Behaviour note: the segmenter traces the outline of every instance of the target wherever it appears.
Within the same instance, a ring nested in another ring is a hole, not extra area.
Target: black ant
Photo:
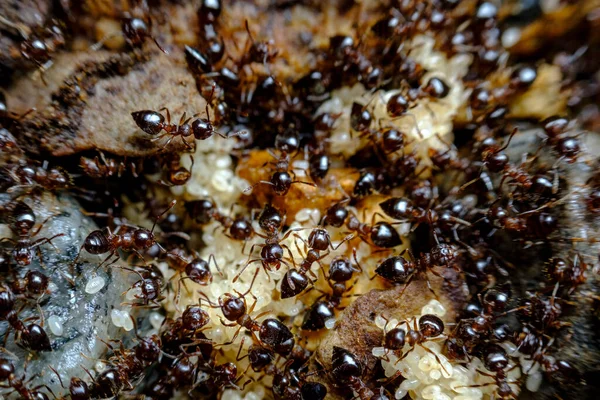
[[[15,296],[9,288],[3,287],[0,290],[0,319],[6,320],[15,331],[15,336],[21,338],[21,343],[25,348],[36,351],[50,351],[51,347],[49,339],[43,327],[34,323],[27,325],[20,320],[15,309]],[[42,318],[42,326],[43,324],[43,314],[41,314]],[[5,340],[9,337],[6,333]]]
[[[362,379],[363,371],[363,367],[357,357],[347,350],[340,347],[334,346],[333,348],[331,364],[331,375],[337,384],[343,384],[347,385],[356,393],[358,398],[362,400],[370,400],[375,396],[374,392],[370,389]]]
[[[256,235],[265,239],[265,244],[260,244],[256,243],[252,245],[249,253],[249,257],[245,265],[236,275],[233,279],[235,283],[247,267],[253,263],[260,262],[265,272],[273,270],[278,270],[283,264],[290,268],[288,260],[295,266],[295,262],[289,246],[279,243],[285,239],[294,231],[290,230],[280,239],[279,234],[283,224],[285,217],[280,214],[278,210],[268,204],[266,204],[259,216],[259,226],[267,233],[265,235],[255,232]],[[255,246],[261,246],[260,258],[251,259]],[[284,257],[285,250],[287,250],[289,257],[286,261]]]
[[[32,209],[22,201],[18,201],[9,206],[9,226],[13,233],[20,238],[16,241],[9,238],[2,238],[0,241],[8,241],[14,243],[14,247],[12,251],[12,255],[18,265],[25,266],[31,264],[33,257],[33,251],[43,244],[48,243],[52,245],[52,240],[58,237],[64,236],[64,234],[57,234],[49,238],[43,238],[32,240],[41,230],[45,223],[54,216],[49,217],[39,225],[36,229],[32,231],[35,224],[35,215]]]
[[[201,224],[205,224],[213,219],[220,223],[229,238],[240,241],[247,241],[255,235],[254,229],[250,220],[243,216],[232,218],[220,212],[212,200],[208,199],[203,199],[190,202],[187,202],[185,206],[188,213],[195,221]]]
[[[116,255],[116,259],[111,262],[107,265],[112,265],[119,259],[118,250],[130,251],[136,254],[142,261],[145,258],[138,252],[148,249],[156,244],[162,252],[167,252],[157,243],[153,233],[159,219],[171,209],[176,204],[176,200],[173,200],[167,209],[157,216],[150,231],[145,228],[130,228],[120,235],[119,231],[122,225],[117,228],[114,233],[107,227],[91,232],[86,238],[79,252],[72,265],[76,264],[80,256],[82,250],[84,249],[91,254],[97,255],[110,253],[100,265],[104,265],[110,258]]]
[[[160,109],[166,111],[166,124],[165,117],[159,112],[148,110],[144,110],[132,112],[131,115],[138,127],[151,136],[158,136],[150,140],[155,141],[160,140],[166,136],[170,136],[163,147],[167,147],[175,137],[180,136],[188,149],[193,150],[193,146],[185,139],[193,135],[196,140],[205,140],[216,134],[224,138],[228,137],[215,130],[211,121],[208,106],[209,101],[207,101],[205,110],[206,114],[206,118],[196,118],[198,114],[186,119],[185,111],[177,124],[171,124],[171,118],[169,110],[166,108]],[[214,95],[214,85],[210,97]],[[162,130],[164,133],[158,137]],[[195,120],[190,124],[191,119]]]
[[[381,214],[373,213],[371,224],[361,222],[354,214],[350,214],[345,223],[347,229],[352,232],[356,232],[361,239],[368,244],[373,244],[378,247],[383,248],[393,248],[403,243],[398,233],[390,223],[383,221],[375,223],[375,217]]]
[[[243,294],[238,292],[236,297],[228,292],[219,297],[219,306],[209,303],[213,307],[219,307],[225,319],[233,323],[228,323],[222,320],[223,325],[231,327],[240,326],[229,343],[233,343],[243,327],[254,334],[258,332],[258,336],[254,338],[264,346],[272,350],[276,353],[285,356],[291,352],[295,343],[294,336],[286,326],[276,318],[267,318],[260,323],[256,320],[269,312],[264,312],[253,318],[250,316],[256,304],[256,300],[248,310],[245,297],[253,285],[251,284],[248,291]],[[257,272],[254,276],[253,282],[257,275]]]
[[[555,117],[557,116],[546,119],[543,123],[543,127],[547,136],[547,140],[561,159],[565,159],[570,163],[574,163],[577,159],[581,150],[581,145],[579,139],[573,136],[564,135],[569,127],[570,121],[563,117]]]
[[[171,259],[170,266],[180,273],[185,272],[186,277],[181,277],[178,281],[177,289],[175,298],[177,303],[180,297],[180,293],[182,284],[185,286],[184,280],[188,279],[199,285],[206,286],[210,284],[214,278],[210,268],[210,262],[212,261],[220,275],[222,275],[222,273],[213,254],[209,255],[208,261],[200,257],[196,253],[196,256],[190,260],[174,253],[167,253],[167,257]]]
[[[101,152],[93,158],[94,159],[81,156],[79,166],[87,176],[98,179],[106,178],[116,176],[120,178],[128,168],[133,177],[137,178],[142,171],[142,163],[132,161],[127,163],[126,159],[120,160],[112,157],[108,158]]]
[[[46,27],[41,33],[37,33],[25,36],[25,40],[21,44],[21,53],[24,58],[34,63],[42,72],[48,68],[49,64],[51,64],[52,54],[60,47],[65,46],[65,36],[60,23],[53,20],[50,26]]]
[[[6,381],[7,383],[0,386],[4,388],[12,388],[14,392],[18,393],[19,398],[26,400],[49,400],[49,397],[44,393],[38,390],[44,388],[53,394],[49,387],[43,384],[30,389],[25,385],[29,382],[24,381],[26,372],[23,375],[20,379],[15,374],[15,368],[13,362],[1,356],[0,361],[0,381]]]
[[[548,273],[552,281],[568,287],[568,293],[572,293],[578,286],[586,282],[586,278],[585,273],[587,269],[587,265],[579,254],[576,253],[571,259],[567,260],[560,258],[553,258],[548,261]]]
[[[512,384],[516,384],[517,382],[510,382],[509,383],[507,373],[519,365],[517,364],[507,369],[510,363],[510,359],[503,348],[496,344],[489,344],[482,352],[484,364],[487,370],[492,372],[491,374],[480,370],[477,370],[479,374],[495,379],[493,382],[475,385],[463,386],[466,387],[484,387],[492,385],[496,385],[497,387],[495,394],[501,399],[516,399],[516,395],[511,387]]]
[[[123,269],[137,274],[140,279],[133,284],[130,290],[136,290],[140,292],[133,294],[135,298],[143,301],[140,303],[123,303],[136,307],[148,307],[150,302],[154,305],[150,308],[160,308],[160,301],[164,299],[164,296],[161,296],[163,281],[163,277],[159,270],[155,267],[148,270],[145,269],[141,272],[130,268],[124,267]]]
[[[445,344],[449,357],[454,359],[457,358],[468,357],[477,346],[493,334],[495,321],[501,316],[509,312],[504,312],[508,304],[509,298],[508,290],[503,288],[499,289],[494,288],[486,291],[483,296],[479,295],[479,300],[483,308],[475,312],[476,315],[472,318],[465,318],[461,319],[454,330],[449,336]]]
[[[169,53],[162,47],[154,36],[152,36],[152,20],[149,15],[149,8],[146,0],[142,0],[137,2],[140,4],[134,8],[136,10],[137,16],[131,15],[128,11],[121,19],[121,34],[128,45],[132,48],[141,48],[147,39],[151,39],[155,43],[159,50],[165,54]],[[120,34],[111,34],[101,39],[101,40],[90,47],[93,50],[98,50],[106,41]]]
[[[335,309],[344,309],[340,305],[344,297],[349,297],[344,294],[353,288],[351,286],[347,288],[345,282],[336,282],[332,283],[328,281],[332,291],[330,294],[324,294],[316,299],[312,306],[307,310],[301,327],[305,330],[315,331],[327,327],[329,321],[335,318]]]
[[[251,44],[249,49],[245,50],[239,64],[241,66],[251,63],[269,63],[278,55],[279,51],[272,48],[273,44],[273,41],[265,42],[266,41],[256,42],[254,39],[250,30],[248,20],[245,20],[245,27]],[[249,46],[246,43],[246,48]]]
[[[345,238],[336,246],[333,246],[330,236],[327,230],[321,227],[316,227],[310,233],[307,240],[294,233],[295,238],[300,239],[304,244],[306,256],[302,261],[297,269],[288,270],[282,279],[281,288],[281,297],[284,298],[294,297],[304,290],[308,284],[307,272],[316,277],[311,270],[311,266],[316,262],[320,265],[320,261],[330,254],[329,247],[334,251],[338,249],[343,243],[353,238],[353,234]],[[297,252],[301,253],[296,241]],[[327,250],[325,254],[320,253]]]
[[[488,211],[485,218],[489,220],[494,227],[536,238],[545,239],[558,228],[558,219],[553,215],[546,212],[531,212],[526,215],[510,216],[507,210],[500,206],[491,206]],[[493,234],[492,231],[489,235]]]
[[[40,297],[47,293],[49,282],[49,278],[44,274],[38,271],[30,270],[25,275],[23,278],[16,279],[12,284],[12,289],[13,293],[17,294],[25,293],[29,296],[35,296]]]
[[[243,191],[250,191],[255,187],[262,184],[271,186],[276,195],[281,196],[286,196],[292,184],[303,184],[315,187],[315,183],[301,181],[292,179],[293,171],[290,175],[289,169],[290,157],[290,153],[298,150],[299,144],[299,137],[291,128],[282,133],[278,134],[275,139],[275,148],[281,152],[279,158],[275,154],[271,154],[276,160],[275,167],[276,171],[272,175],[269,181],[259,181],[258,183],[247,188]]]
[[[434,267],[439,266],[451,267],[456,257],[456,251],[454,247],[445,243],[438,243],[427,253],[421,253],[417,260],[409,249],[404,250],[401,255],[387,258],[376,268],[375,273],[393,284],[405,284],[404,292],[418,272],[426,275],[428,271],[435,275],[444,278],[439,272],[435,271]],[[437,297],[431,286],[428,278],[427,285],[430,291]],[[401,256],[405,252],[409,253],[410,261]]]
[[[53,191],[60,189],[66,189],[72,186],[72,179],[66,171],[60,167],[48,167],[48,163],[44,162],[42,166],[38,166],[31,164],[22,163],[11,168],[8,171],[10,179],[16,184],[8,190],[13,191],[21,187],[32,187],[34,190],[36,185],[46,190]]]

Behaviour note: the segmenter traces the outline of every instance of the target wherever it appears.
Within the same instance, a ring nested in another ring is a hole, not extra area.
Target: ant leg
[[[248,353],[244,356],[240,357],[240,354],[246,339],[245,335],[242,339],[242,340],[238,349],[238,351],[236,357],[236,361],[240,361],[249,356]]]
[[[260,259],[252,259],[254,260],[249,260],[246,264],[242,269],[243,270],[239,271],[233,279],[232,282],[234,283],[238,280],[241,275],[250,264],[257,262],[262,262],[262,260]]]
[[[223,275],[223,274],[217,263],[215,256],[212,254],[210,254],[208,258],[208,262],[209,264],[212,258],[212,260],[217,270],[222,277]]]
[[[439,363],[442,369],[448,374],[448,372],[442,363],[441,360],[437,354],[430,349],[423,345],[424,344],[419,344],[419,346],[425,350],[427,352],[433,355],[438,363]]]

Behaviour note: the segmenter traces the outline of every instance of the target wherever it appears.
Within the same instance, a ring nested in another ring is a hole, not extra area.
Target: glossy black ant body
[[[20,320],[15,309],[15,296],[9,288],[4,287],[0,289],[0,319],[7,321],[16,332],[14,336],[19,336],[21,344],[27,349],[35,351],[51,351],[51,345],[48,337],[43,327],[34,323],[27,325]],[[9,338],[7,333],[6,338]]]
[[[21,42],[21,53],[24,58],[34,63],[39,68],[42,70],[46,69],[52,58],[52,54],[55,53],[58,48],[64,46],[66,42],[64,33],[64,29],[58,21],[52,21],[53,22],[41,32],[34,33]]]
[[[304,244],[306,256],[299,265],[297,269],[292,269],[287,272],[282,279],[281,284],[281,298],[287,298],[294,297],[303,291],[307,286],[309,282],[308,273],[316,277],[310,268],[315,262],[319,264],[322,259],[329,255],[329,248],[334,251],[347,241],[353,238],[353,234],[345,238],[336,246],[333,246],[330,236],[327,230],[321,227],[316,227],[310,233],[306,241],[298,235],[294,234],[295,238],[301,240]],[[299,253],[300,249],[295,242]],[[324,254],[321,254],[322,251],[328,251]]]
[[[151,230],[144,228],[132,228],[126,229],[124,233],[118,233],[122,225],[118,227],[114,233],[107,227],[91,232],[86,238],[76,258],[72,265],[76,265],[82,250],[84,249],[91,254],[97,255],[110,253],[100,265],[101,266],[108,262],[111,257],[116,256],[115,260],[107,264],[111,265],[119,259],[118,250],[130,251],[137,255],[142,261],[144,258],[140,252],[157,244],[163,252],[167,252],[157,242],[153,232],[159,219],[172,208],[176,204],[176,200],[173,200],[167,209],[157,216]]]
[[[253,333],[259,333],[255,339],[264,346],[278,354],[285,356],[291,352],[294,346],[295,342],[294,336],[286,326],[277,319],[271,318],[267,318],[260,323],[256,320],[265,313],[260,314],[254,318],[250,316],[256,304],[256,300],[248,310],[245,298],[248,292],[243,294],[239,293],[235,296],[229,293],[222,295],[219,299],[219,307],[225,319],[230,322],[221,321],[223,325],[232,327],[239,326],[239,328],[231,339],[231,344],[237,337],[242,327]],[[213,308],[216,306],[209,302]]]
[[[565,135],[570,126],[570,122],[567,118],[554,116],[547,119],[543,122],[543,127],[547,136],[547,140],[559,157],[566,160],[570,163],[574,163],[577,159],[581,151],[581,144],[578,138],[574,136]]]
[[[480,374],[494,379],[494,381],[489,383],[466,386],[467,387],[484,387],[492,385],[496,385],[497,387],[495,394],[501,399],[505,400],[512,399],[516,399],[516,395],[510,385],[518,383],[515,381],[509,383],[507,374],[510,370],[516,367],[518,365],[508,368],[510,359],[505,350],[500,346],[496,344],[489,344],[482,352],[485,369],[492,372],[491,374],[480,370],[477,371]]]
[[[320,296],[306,312],[301,328],[307,330],[314,331],[322,329],[328,325],[328,321],[335,318],[335,309],[343,309],[340,305],[345,293],[352,288],[350,287],[347,288],[345,282],[336,282],[332,284],[329,282],[332,292],[326,295]]]
[[[290,158],[291,153],[298,151],[300,143],[298,134],[291,127],[285,131],[277,135],[275,139],[275,147],[280,153],[279,157],[272,153],[270,154],[276,159],[275,166],[276,170],[268,181],[261,181],[245,189],[245,191],[250,191],[258,185],[268,185],[272,187],[274,193],[279,196],[285,196],[293,184],[303,184],[314,187],[317,186],[313,183],[296,180],[293,172],[290,174],[289,170]]]
[[[334,380],[340,384],[348,385],[357,395],[358,398],[362,400],[369,400],[375,396],[375,394],[366,384],[362,379],[363,371],[363,367],[357,357],[347,350],[336,346],[333,347],[331,364],[332,366],[331,375]]]
[[[437,276],[443,276],[432,268],[440,266],[452,267],[454,261],[456,257],[456,251],[453,246],[443,243],[438,243],[427,253],[421,253],[417,260],[409,249],[404,251],[409,253],[410,260],[405,259],[402,255],[390,257],[386,259],[376,268],[375,273],[393,284],[406,284],[404,291],[412,281],[416,274],[426,274],[430,272]],[[427,278],[427,284],[430,291],[437,297],[430,284]]]
[[[374,221],[376,214],[373,215],[372,224],[362,223],[355,215],[351,214],[346,221],[346,227],[349,231],[354,232],[364,241],[369,244],[371,243],[380,248],[393,248],[403,243],[398,233],[390,223],[383,221],[374,223]]]
[[[291,269],[290,262],[295,266],[295,262],[291,251],[287,245],[279,243],[291,235],[294,231],[290,230],[281,237],[279,235],[284,223],[285,219],[276,208],[267,203],[259,215],[259,225],[266,234],[265,235],[255,232],[256,235],[265,239],[265,244],[254,243],[251,247],[248,260],[244,266],[236,275],[233,279],[235,283],[244,271],[250,264],[260,262],[265,272],[275,269],[278,271],[282,263]],[[256,246],[261,246],[260,257],[252,259],[252,255]],[[285,257],[286,249],[289,257]]]
[[[30,389],[26,386],[27,382],[25,380],[25,372],[21,378],[19,378],[15,375],[15,368],[13,362],[3,357],[0,360],[0,381],[6,381],[6,384],[0,386],[6,388],[11,388],[20,396],[18,397],[24,400],[49,400],[49,397],[38,389],[44,388],[51,393],[53,392],[45,385],[40,385]]]
[[[17,264],[21,266],[26,266],[32,263],[33,257],[33,251],[43,244],[48,243],[52,245],[52,240],[58,237],[64,236],[64,234],[57,234],[49,238],[41,238],[32,240],[41,230],[45,223],[54,216],[49,217],[39,225],[36,229],[32,231],[36,220],[34,212],[28,205],[21,201],[17,201],[9,205],[9,215],[8,220],[9,226],[13,233],[18,236],[18,240],[14,240],[9,238],[2,238],[0,241],[7,241],[15,244],[11,253]]]
[[[21,163],[7,168],[8,178],[12,181],[13,185],[8,191],[14,191],[20,188],[27,188],[35,191],[39,187],[49,191],[54,191],[62,189],[67,189],[72,187],[72,178],[65,170],[60,167],[49,167],[45,161],[41,167],[30,163]]]
[[[185,111],[177,124],[171,124],[171,118],[169,110],[165,108],[167,116],[165,121],[165,117],[160,113],[155,111],[147,110],[136,111],[131,113],[132,117],[139,128],[149,135],[155,136],[152,141],[160,140],[166,136],[170,136],[163,147],[166,147],[175,137],[180,136],[188,149],[193,149],[192,145],[185,139],[191,136],[198,140],[205,140],[216,134],[224,138],[228,137],[215,130],[210,120],[210,116],[207,102],[206,109],[207,118],[196,118],[196,115],[186,119]],[[158,137],[162,130],[164,133]],[[195,120],[190,124],[191,119]]]
[[[395,327],[388,331],[384,328],[385,333],[383,338],[384,358],[389,360],[389,354],[390,352],[397,356],[399,361],[403,359],[417,346],[419,346],[429,353],[434,355],[439,364],[445,369],[439,357],[431,350],[422,344],[427,341],[441,338],[445,328],[442,320],[434,314],[426,314],[414,320],[412,328],[409,321],[403,321],[398,323]],[[411,347],[405,352],[402,351],[406,343]],[[407,328],[400,328],[405,324]]]

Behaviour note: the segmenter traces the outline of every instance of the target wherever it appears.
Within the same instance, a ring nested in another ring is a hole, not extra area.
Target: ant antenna
[[[157,216],[153,224],[151,231],[152,234],[154,230],[157,223],[160,219],[165,214],[175,206],[177,202],[177,200],[173,200],[170,204],[168,208],[163,211],[162,213]]]

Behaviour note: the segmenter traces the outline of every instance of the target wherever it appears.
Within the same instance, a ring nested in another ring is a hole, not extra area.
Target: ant
[[[127,163],[125,159],[119,161],[115,158],[108,158],[101,152],[93,158],[94,159],[81,156],[79,166],[87,176],[98,179],[111,177],[115,175],[120,178],[128,167],[133,177],[137,178],[142,169],[142,163],[132,161]]]
[[[213,219],[220,223],[226,233],[226,236],[234,240],[243,241],[247,241],[255,235],[255,231],[250,220],[243,216],[233,219],[224,214],[219,211],[213,201],[209,199],[205,199],[187,202],[185,206],[188,213],[197,223],[204,224],[208,223],[212,219]]]
[[[443,321],[435,315],[431,314],[426,314],[413,320],[412,328],[408,320],[400,322],[395,328],[386,333],[383,340],[386,344],[386,351],[401,351],[405,343],[411,347],[398,359],[397,363],[402,360],[418,345],[427,352],[433,355],[444,371],[445,368],[439,356],[422,344],[427,341],[441,338],[445,327]],[[406,324],[407,329],[399,328],[402,324]]]
[[[12,388],[14,392],[18,393],[19,398],[26,400],[49,400],[48,396],[37,389],[44,388],[53,394],[49,387],[43,384],[30,389],[26,386],[27,382],[24,382],[26,371],[20,379],[15,374],[15,368],[13,362],[1,356],[0,361],[0,381],[6,381],[6,385],[0,385],[0,387],[7,388]],[[34,378],[32,377],[29,381]]]
[[[157,216],[151,229],[135,227],[130,227],[124,233],[120,234],[119,230],[124,225],[120,225],[114,233],[107,227],[91,232],[86,238],[79,252],[72,265],[76,264],[81,254],[81,252],[84,248],[89,254],[99,255],[109,253],[109,254],[98,267],[103,265],[112,257],[116,255],[116,258],[107,265],[112,265],[119,259],[118,250],[130,251],[136,254],[142,261],[144,258],[139,251],[148,249],[156,244],[163,253],[167,251],[157,243],[153,233],[158,220],[171,209],[175,206],[177,200],[173,200],[167,209]]]
[[[568,285],[569,287],[568,293],[572,293],[579,285],[585,283],[586,279],[585,273],[587,269],[587,264],[583,261],[581,256],[576,253],[571,259],[567,260],[560,258],[553,258],[549,260],[548,267],[548,272],[551,280],[564,285]]]
[[[191,164],[189,170],[181,165],[180,160],[178,155],[173,154],[170,158],[166,163],[166,165],[168,172],[168,182],[164,182],[162,179],[157,182],[167,187],[178,186],[183,185],[188,182],[192,175],[194,164],[194,159],[192,155],[190,155]]]
[[[210,100],[206,104],[206,118],[196,118],[199,114],[194,115],[187,120],[185,111],[177,124],[171,124],[171,119],[170,112],[166,107],[158,111],[166,110],[166,124],[165,117],[159,112],[148,110],[144,110],[132,112],[131,115],[138,127],[148,135],[155,136],[152,141],[160,140],[166,136],[170,136],[163,147],[167,147],[175,137],[180,136],[183,142],[189,150],[193,150],[193,146],[185,139],[193,135],[196,140],[205,140],[216,134],[224,138],[228,137],[215,130],[210,119],[210,115],[208,107]],[[214,95],[214,85],[210,97]],[[163,135],[158,136],[163,130]],[[190,124],[191,119],[195,120]]]
[[[512,382],[508,381],[507,373],[511,370],[518,366],[518,364],[506,369],[510,362],[510,360],[505,350],[500,346],[496,344],[490,344],[482,351],[484,365],[487,370],[492,372],[491,374],[480,370],[477,370],[479,374],[495,379],[494,382],[459,387],[472,387],[470,388],[483,387],[494,385],[498,386],[495,392],[499,399],[516,399],[517,395],[513,391],[511,386],[517,383],[516,381]]]
[[[135,290],[138,292],[133,295],[137,299],[141,299],[143,303],[124,303],[128,305],[148,307],[150,302],[154,305],[150,308],[160,308],[160,301],[164,299],[165,297],[161,295],[163,280],[162,274],[160,272],[156,273],[153,269],[140,271],[125,267],[123,269],[137,274],[141,278],[135,282],[129,290]],[[153,268],[157,271],[160,271],[155,267]]]
[[[331,364],[332,366],[331,375],[336,382],[347,385],[356,393],[358,398],[362,400],[369,400],[374,398],[375,394],[366,384],[361,378],[363,374],[363,366],[355,355],[343,348],[335,346],[333,348]]]
[[[77,377],[71,377],[69,386],[68,391],[71,400],[92,400],[92,393],[91,389],[87,383],[83,380]],[[54,373],[57,377],[62,388],[65,389],[62,379],[59,373],[52,366],[48,366]]]
[[[494,330],[494,324],[497,318],[510,312],[504,312],[509,300],[509,296],[508,289],[502,288],[498,289],[494,288],[486,291],[483,296],[478,296],[483,309],[477,311],[473,318],[465,318],[461,319],[454,330],[449,336],[445,344],[448,354],[451,358],[468,357],[476,347],[478,345],[492,334]]]
[[[256,235],[265,239],[265,244],[260,244],[256,243],[252,245],[249,253],[249,257],[245,265],[236,275],[233,279],[234,284],[238,280],[241,275],[248,266],[253,263],[260,262],[265,272],[273,270],[279,270],[281,263],[291,268],[288,262],[284,257],[284,251],[287,250],[289,256],[288,260],[295,266],[295,262],[291,251],[287,245],[280,243],[288,237],[294,230],[289,230],[281,239],[279,236],[285,217],[281,215],[279,211],[267,203],[259,215],[259,226],[267,233],[265,235],[255,232]],[[255,246],[261,246],[260,258],[251,259]]]
[[[225,319],[231,322],[230,324],[221,319],[222,324],[229,327],[239,326],[229,344],[234,342],[242,327],[251,332],[256,340],[263,345],[278,354],[285,356],[291,352],[295,343],[294,337],[287,326],[277,319],[273,318],[267,318],[260,323],[256,320],[269,312],[264,312],[253,318],[250,315],[253,311],[256,304],[256,300],[248,310],[245,297],[253,285],[251,284],[247,292],[243,293],[236,292],[237,296],[227,293],[219,297],[219,305],[214,305],[207,299],[211,307],[219,307]],[[252,283],[258,274],[255,273]],[[258,332],[258,338],[254,335]]]
[[[416,206],[409,199],[403,198],[393,197],[379,204],[384,213],[391,218],[402,221],[409,221],[416,226],[421,223],[425,223],[437,227],[444,227],[449,224],[455,226],[459,224],[471,227],[470,223],[452,215],[450,210],[445,210],[440,214],[433,209],[427,209]]]
[[[547,141],[554,149],[561,159],[566,159],[568,163],[574,163],[577,159],[581,150],[581,145],[579,140],[577,137],[565,135],[565,134],[569,128],[570,122],[567,118],[555,116],[543,121],[543,128],[547,136]]]
[[[272,175],[269,181],[261,181],[243,190],[248,192],[258,185],[268,185],[272,186],[274,193],[279,196],[284,196],[289,192],[291,185],[300,183],[314,187],[317,186],[313,183],[295,180],[292,179],[293,171],[290,175],[289,169],[290,157],[290,153],[298,150],[299,146],[299,138],[297,133],[291,129],[287,129],[286,131],[277,135],[275,139],[275,147],[280,153],[279,157],[272,153],[271,154],[276,160],[275,167],[276,171]]]
[[[444,278],[441,274],[434,270],[434,266],[451,266],[456,257],[456,251],[452,246],[445,243],[438,243],[427,253],[421,253],[417,260],[410,249],[406,249],[398,256],[393,256],[386,259],[375,269],[375,274],[394,284],[405,284],[403,293],[418,273],[423,274],[427,277],[427,271],[435,275]],[[430,291],[437,297],[431,286],[428,278],[427,285]],[[406,259],[401,255],[407,252],[411,260]]]
[[[56,167],[48,168],[48,163],[45,161],[42,166],[36,166],[32,164],[22,163],[9,169],[9,176],[16,185],[8,190],[13,191],[21,187],[34,187],[37,185],[46,190],[53,191],[60,189],[66,189],[72,186],[72,179],[66,171],[60,167]]]
[[[47,292],[49,283],[49,278],[41,272],[33,270],[29,270],[23,278],[16,279],[12,284],[12,289],[13,293],[17,294],[26,293],[30,296],[36,296],[40,297]]]
[[[15,336],[19,336],[21,340],[21,344],[27,349],[37,351],[50,351],[51,347],[49,339],[43,327],[34,323],[27,325],[20,320],[15,309],[15,296],[9,288],[5,287],[0,287],[0,319],[5,320],[9,323],[12,328],[16,331]],[[6,333],[5,340],[9,337]],[[43,322],[43,313],[42,315],[42,320]]]
[[[256,42],[254,39],[249,26],[248,20],[245,20],[245,28],[248,34],[248,39],[250,40],[251,44],[249,49],[245,50],[239,64],[241,66],[252,63],[263,63],[265,64],[270,62],[278,55],[279,51],[272,48],[273,44],[274,44],[272,40],[268,41]],[[245,48],[248,48],[248,43],[246,43]]]
[[[124,38],[127,44],[132,48],[141,48],[144,43],[147,39],[152,39],[160,51],[167,55],[168,53],[151,34],[152,28],[152,20],[149,15],[149,8],[146,0],[139,0],[137,5],[133,8],[136,12],[137,16],[131,15],[128,11],[121,19],[121,31],[120,35]],[[91,50],[98,50],[108,40],[115,36],[119,36],[119,34],[109,34],[98,42],[91,46]]]
[[[193,282],[199,285],[206,286],[212,282],[213,276],[210,267],[211,259],[214,264],[218,272],[222,275],[222,273],[213,254],[209,255],[208,261],[196,255],[192,260],[189,260],[173,253],[167,253],[167,255],[171,260],[170,266],[181,274],[182,269],[187,276],[179,278],[176,297],[176,302],[178,302],[180,297],[181,285],[185,285],[184,280],[189,279]]]
[[[330,254],[329,247],[334,251],[338,249],[342,244],[354,237],[352,234],[343,239],[337,246],[333,246],[330,235],[327,230],[321,227],[316,227],[310,232],[307,241],[295,233],[294,235],[296,239],[300,239],[303,242],[306,253],[306,257],[303,259],[298,268],[287,271],[282,279],[281,288],[281,296],[283,299],[296,296],[306,288],[308,284],[307,272],[316,277],[311,270],[312,264],[316,262],[320,265],[320,261]],[[300,249],[295,241],[298,252],[301,253]],[[327,250],[325,254],[320,253]]]
[[[327,295],[325,294],[316,299],[312,306],[307,311],[301,326],[303,330],[317,331],[329,326],[329,321],[333,319],[335,321],[334,309],[343,309],[340,305],[343,298],[349,296],[343,296],[346,292],[352,289],[352,286],[347,288],[345,282],[336,282],[332,283],[328,281],[329,284],[332,290],[332,293]],[[323,300],[320,300],[324,297],[327,297]]]
[[[21,42],[21,55],[27,60],[32,62],[42,71],[46,70],[51,64],[52,54],[60,47],[65,46],[65,37],[61,26],[62,24],[53,20],[50,26],[45,27],[43,32],[30,35],[25,35],[25,40]]]
[[[502,206],[491,206],[487,212],[485,217],[489,220],[494,227],[521,234],[537,238],[545,239],[558,228],[558,221],[556,217],[549,213],[543,212],[532,212],[526,215],[510,216],[508,212]],[[488,235],[491,236],[495,230]]]
[[[34,212],[28,205],[20,201],[18,201],[9,206],[10,214],[8,219],[9,226],[13,233],[20,238],[16,241],[9,238],[2,238],[0,241],[8,241],[14,243],[14,247],[11,254],[19,266],[26,266],[32,263],[34,249],[39,250],[39,246],[46,243],[52,244],[53,239],[64,236],[64,234],[57,234],[49,238],[41,238],[31,241],[41,230],[45,223],[54,216],[49,217],[39,225],[36,229],[32,231],[36,220]],[[38,253],[41,258],[41,253]]]
[[[389,249],[401,245],[402,241],[398,233],[390,223],[384,221],[375,223],[375,217],[380,214],[374,213],[372,219],[371,224],[361,222],[354,214],[350,214],[349,218],[346,221],[346,228],[352,232],[356,232],[361,239],[368,244],[373,244],[377,247]],[[370,237],[370,242],[366,239]]]

